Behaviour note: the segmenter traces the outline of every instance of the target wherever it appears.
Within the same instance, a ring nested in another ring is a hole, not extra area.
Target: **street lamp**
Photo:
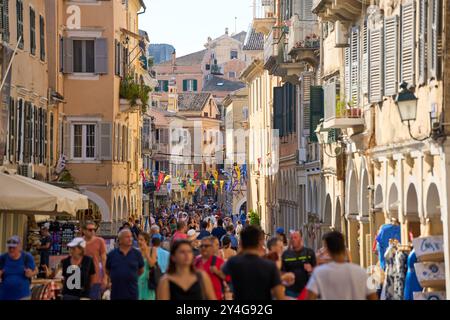
[[[424,141],[428,139],[432,136],[432,133],[425,137],[426,138],[419,139],[413,136],[411,130],[411,121],[416,121],[417,115],[418,98],[414,94],[411,90],[408,89],[408,84],[404,81],[400,86],[401,90],[402,89],[395,100],[398,107],[401,119],[403,123],[407,122],[409,134],[411,138],[417,141]],[[430,128],[432,123],[431,111],[430,114]]]
[[[343,148],[340,146],[336,147],[334,151],[336,155],[331,155],[327,152],[326,147],[327,144],[332,144],[328,142],[329,132],[328,130],[324,130],[323,127],[323,121],[321,121],[317,127],[315,131],[319,145],[325,146],[323,148],[325,154],[330,157],[332,158],[336,158],[340,156],[343,152]],[[338,142],[342,143],[341,141]]]

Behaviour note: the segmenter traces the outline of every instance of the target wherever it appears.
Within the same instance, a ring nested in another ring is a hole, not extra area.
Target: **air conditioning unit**
[[[34,178],[34,169],[33,164],[23,164],[19,166],[19,174],[26,177],[30,178]]]
[[[336,21],[335,24],[335,47],[340,48],[344,48],[349,46],[349,33],[345,26],[343,25],[341,21]]]

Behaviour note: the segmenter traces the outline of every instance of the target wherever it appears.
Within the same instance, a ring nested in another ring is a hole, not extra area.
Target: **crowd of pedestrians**
[[[367,274],[365,270],[350,262],[343,235],[335,230],[324,235],[322,248],[316,252],[304,246],[302,231],[291,231],[287,235],[283,228],[277,228],[273,237],[267,240],[261,228],[250,224],[245,214],[239,216],[223,217],[216,203],[181,206],[176,204],[159,207],[147,222],[131,221],[123,223],[118,232],[115,248],[107,254],[105,241],[96,235],[96,224],[87,221],[82,227],[83,237],[76,238],[68,244],[70,255],[61,262],[60,268],[52,272],[45,268],[47,278],[61,278],[63,283],[62,299],[67,300],[226,300],[273,300],[340,299],[376,299],[376,292],[367,286]],[[7,241],[8,252],[0,256],[0,299],[5,300],[29,299],[30,295],[30,280],[38,273],[32,256],[22,250],[22,245],[18,237],[13,237]],[[47,249],[44,241],[42,249]],[[47,259],[47,255],[41,255],[43,259]]]

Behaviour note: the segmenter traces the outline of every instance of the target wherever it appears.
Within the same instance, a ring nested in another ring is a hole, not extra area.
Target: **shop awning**
[[[76,216],[76,211],[81,210],[88,209],[88,198],[81,194],[54,186],[43,182],[18,175],[5,169],[0,168],[0,212],[31,214],[43,215],[66,214]]]

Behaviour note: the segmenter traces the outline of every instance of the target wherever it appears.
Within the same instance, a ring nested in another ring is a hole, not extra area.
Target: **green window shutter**
[[[282,136],[282,130],[283,110],[282,111],[283,103],[283,88],[281,87],[274,87],[273,104],[273,108],[274,108],[273,112],[274,116],[273,118],[274,120],[273,127],[275,130],[279,130],[279,136]]]
[[[198,81],[197,80],[193,80],[193,91],[196,92],[197,92],[198,88]]]
[[[187,81],[189,80],[183,80],[183,92],[186,92],[187,90]]]
[[[164,92],[168,92],[169,91],[169,87],[168,89],[169,85],[169,81],[168,80],[164,80]]]
[[[315,131],[320,121],[324,116],[324,92],[322,86],[311,86],[311,94],[310,117],[310,142],[317,142],[317,138],[315,132]]]

